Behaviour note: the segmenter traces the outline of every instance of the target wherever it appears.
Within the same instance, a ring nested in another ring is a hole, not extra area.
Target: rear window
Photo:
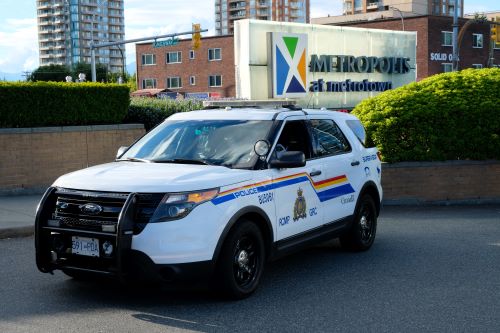
[[[366,132],[363,125],[362,124],[359,120],[347,120],[346,122],[348,126],[353,132],[361,143],[362,145],[366,147]]]

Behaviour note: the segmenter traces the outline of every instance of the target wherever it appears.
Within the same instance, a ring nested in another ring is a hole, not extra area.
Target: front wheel
[[[358,203],[356,211],[354,215],[354,221],[352,226],[347,233],[340,237],[340,241],[343,248],[355,251],[364,251],[369,249],[372,245],[375,238],[377,226],[377,214],[375,204],[373,198],[369,195],[365,194]]]
[[[260,230],[256,224],[247,220],[242,220],[232,229],[224,243],[217,265],[217,276],[218,282],[222,290],[230,297],[236,299],[242,299],[252,294],[257,288],[263,271],[265,258],[265,251],[263,239]]]

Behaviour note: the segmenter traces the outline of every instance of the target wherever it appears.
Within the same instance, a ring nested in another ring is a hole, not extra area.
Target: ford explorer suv
[[[104,275],[127,281],[143,278],[165,282],[210,278],[229,296],[237,299],[247,297],[257,289],[266,262],[318,242],[339,238],[342,247],[356,251],[368,250],[374,242],[382,196],[381,179],[381,164],[377,149],[365,146],[365,129],[354,115],[326,110],[228,108],[187,112],[174,114],[129,147],[121,147],[114,162],[91,167],[61,176],[45,193],[37,209],[35,238],[37,267],[47,274],[57,269],[74,278]]]

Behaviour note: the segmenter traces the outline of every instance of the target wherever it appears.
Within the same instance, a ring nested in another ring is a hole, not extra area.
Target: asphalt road
[[[388,207],[382,212],[376,242],[370,251],[363,253],[342,252],[335,242],[312,248],[268,265],[260,288],[251,298],[237,302],[230,302],[220,298],[211,290],[202,286],[178,289],[166,288],[160,289],[142,288],[126,289],[110,283],[86,283],[75,281],[56,271],[54,276],[37,272],[34,262],[33,238],[0,240],[0,332],[120,332],[211,331],[307,332],[500,332],[500,207]]]

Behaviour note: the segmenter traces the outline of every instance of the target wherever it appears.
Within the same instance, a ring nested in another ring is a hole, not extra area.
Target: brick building
[[[432,75],[452,70],[452,17],[444,16],[423,15],[404,18],[405,31],[417,31],[417,81]],[[500,48],[495,48],[490,41],[490,25],[486,23],[474,23],[469,26],[464,34],[459,51],[459,69],[474,68],[483,68],[500,65]],[[336,25],[365,28],[370,28],[390,30],[402,30],[403,24],[401,18],[388,18],[369,21],[356,21],[330,24]],[[460,18],[459,23],[460,28],[469,20]],[[318,20],[323,24],[329,24],[326,17]]]
[[[191,39],[176,40],[176,39],[151,43],[136,43],[137,85],[139,89],[155,88],[166,89],[173,94],[180,93],[188,97],[235,97],[234,36],[218,36],[216,37],[206,37],[201,39],[201,47],[193,51]]]

